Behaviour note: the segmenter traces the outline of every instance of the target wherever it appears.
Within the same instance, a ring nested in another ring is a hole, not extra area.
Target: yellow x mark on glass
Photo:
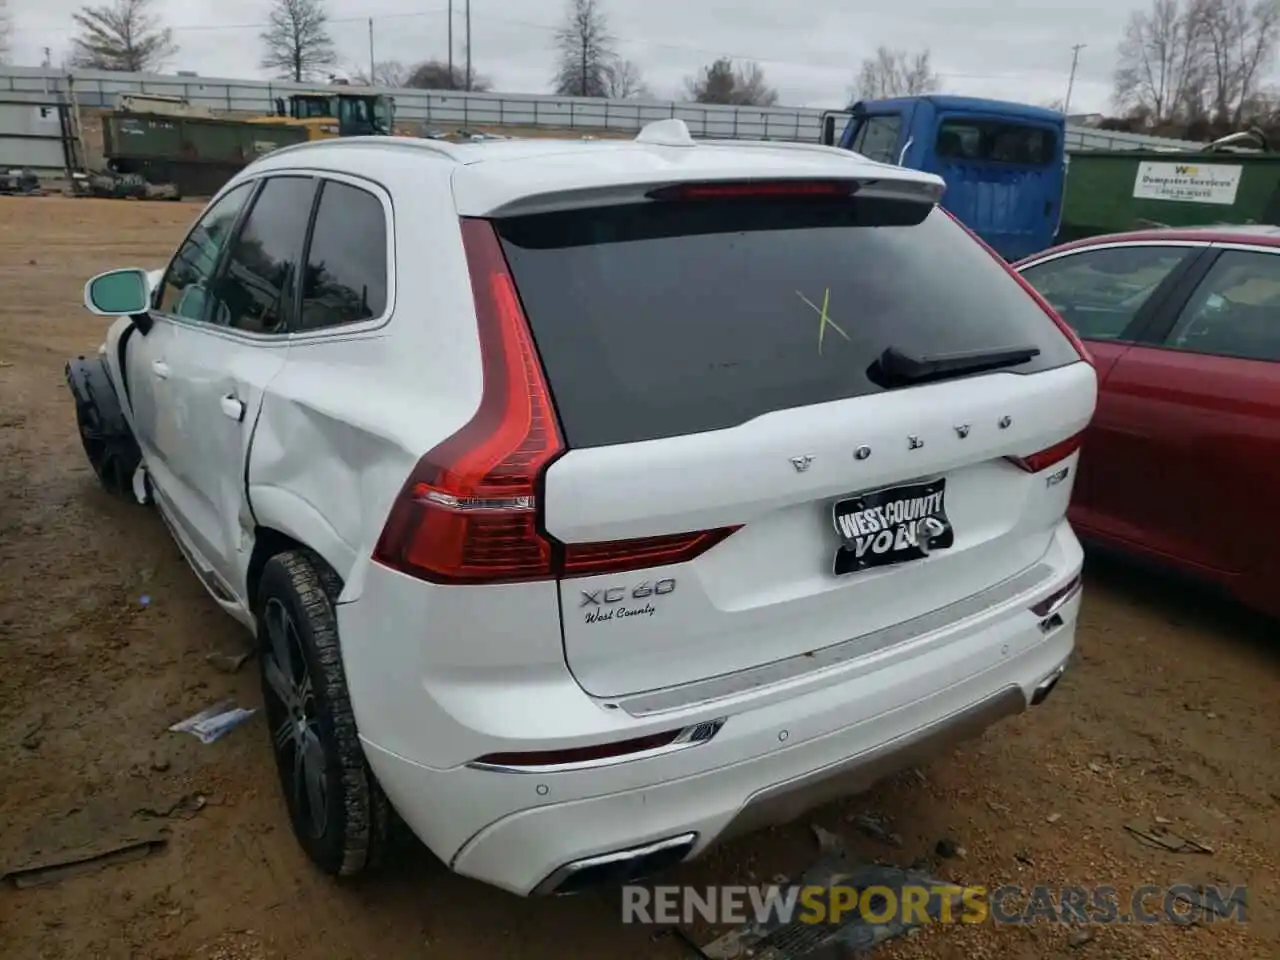
[[[798,297],[819,315],[818,352],[822,353],[826,326],[830,326],[848,341],[848,336],[835,321],[830,318],[828,314],[830,290],[825,288],[821,309],[806,297],[800,291],[796,291]]]

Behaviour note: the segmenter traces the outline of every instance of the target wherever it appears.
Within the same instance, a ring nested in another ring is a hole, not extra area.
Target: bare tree
[[[916,96],[937,91],[941,79],[932,71],[930,50],[926,49],[914,53],[879,46],[874,56],[863,60],[855,86],[854,99],[879,99],[903,96]]]
[[[686,80],[687,93],[694,102],[737,105],[771,106],[776,104],[778,97],[777,91],[766,83],[763,69],[755,61],[736,66],[730,58],[720,58],[702,69],[698,75]]]
[[[389,60],[373,63],[372,74],[367,67],[355,69],[352,81],[361,86],[406,87],[410,71],[404,64],[397,60]]]
[[[321,0],[273,0],[267,29],[260,35],[266,50],[260,64],[265,68],[276,71],[279,77],[299,82],[312,79],[325,68],[337,64],[338,58],[328,30],[328,16]]]
[[[1198,99],[1205,79],[1206,49],[1203,20],[1189,5],[1177,0],[1153,0],[1150,11],[1135,11],[1131,15],[1120,43],[1113,98],[1119,107],[1148,114],[1153,124],[1163,123],[1177,116],[1197,113],[1199,109]]]
[[[154,72],[179,50],[172,38],[172,30],[161,25],[159,18],[151,12],[151,0],[114,0],[108,4],[86,6],[71,15],[79,34],[72,39],[71,65],[81,68],[128,72]]]
[[[600,0],[570,0],[565,23],[556,33],[555,41],[558,55],[557,71],[553,80],[553,87],[556,94],[590,97],[607,96],[609,67],[616,60],[613,48],[613,39],[609,32]]]
[[[652,94],[644,81],[640,68],[634,61],[616,57],[606,67],[604,72],[605,88],[605,95],[612,99],[638,99],[651,98]]]
[[[10,55],[10,40],[12,29],[12,22],[8,6],[7,0],[0,0],[0,63],[7,63]]]
[[[450,73],[450,65],[437,59],[431,59],[418,64],[409,72],[403,84],[407,87],[422,89],[457,90],[467,90],[467,81],[465,67],[461,65],[455,65]],[[487,78],[472,72],[470,90],[483,92],[491,89],[491,81]]]
[[[1243,0],[1191,0],[1190,12],[1201,32],[1205,48],[1207,97],[1217,122],[1239,126],[1246,102],[1256,94],[1262,73],[1274,58],[1280,26],[1280,3],[1275,0],[1258,0],[1251,7]]]

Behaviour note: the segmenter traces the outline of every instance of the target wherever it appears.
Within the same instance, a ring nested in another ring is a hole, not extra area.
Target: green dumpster
[[[211,195],[238,171],[259,157],[281,147],[307,140],[307,130],[301,126],[269,123],[252,123],[233,119],[146,114],[114,113],[103,117],[104,155],[120,173],[139,173],[155,184],[173,183],[184,196]]]
[[[1280,153],[1173,152],[1143,151],[1080,151],[1069,156],[1058,242],[1155,226],[1183,227],[1223,224],[1280,224]]]

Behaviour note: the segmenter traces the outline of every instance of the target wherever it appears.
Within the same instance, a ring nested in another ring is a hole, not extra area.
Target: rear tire
[[[341,587],[338,577],[316,554],[301,549],[278,554],[265,564],[258,591],[257,606],[260,669],[265,709],[273,750],[294,834],[309,858],[323,871],[334,876],[354,876],[378,864],[385,848],[390,817],[389,804],[366,761],[360,742],[343,670],[334,605]]]

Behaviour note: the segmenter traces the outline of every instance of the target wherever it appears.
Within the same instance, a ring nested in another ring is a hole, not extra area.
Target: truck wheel
[[[273,750],[295,837],[313,862],[332,876],[353,876],[377,864],[385,847],[390,817],[389,805],[365,759],[359,739],[345,679],[333,606],[341,586],[336,576],[320,558],[304,549],[279,554],[266,562],[258,590],[257,609],[259,657],[265,713],[271,734]]]

